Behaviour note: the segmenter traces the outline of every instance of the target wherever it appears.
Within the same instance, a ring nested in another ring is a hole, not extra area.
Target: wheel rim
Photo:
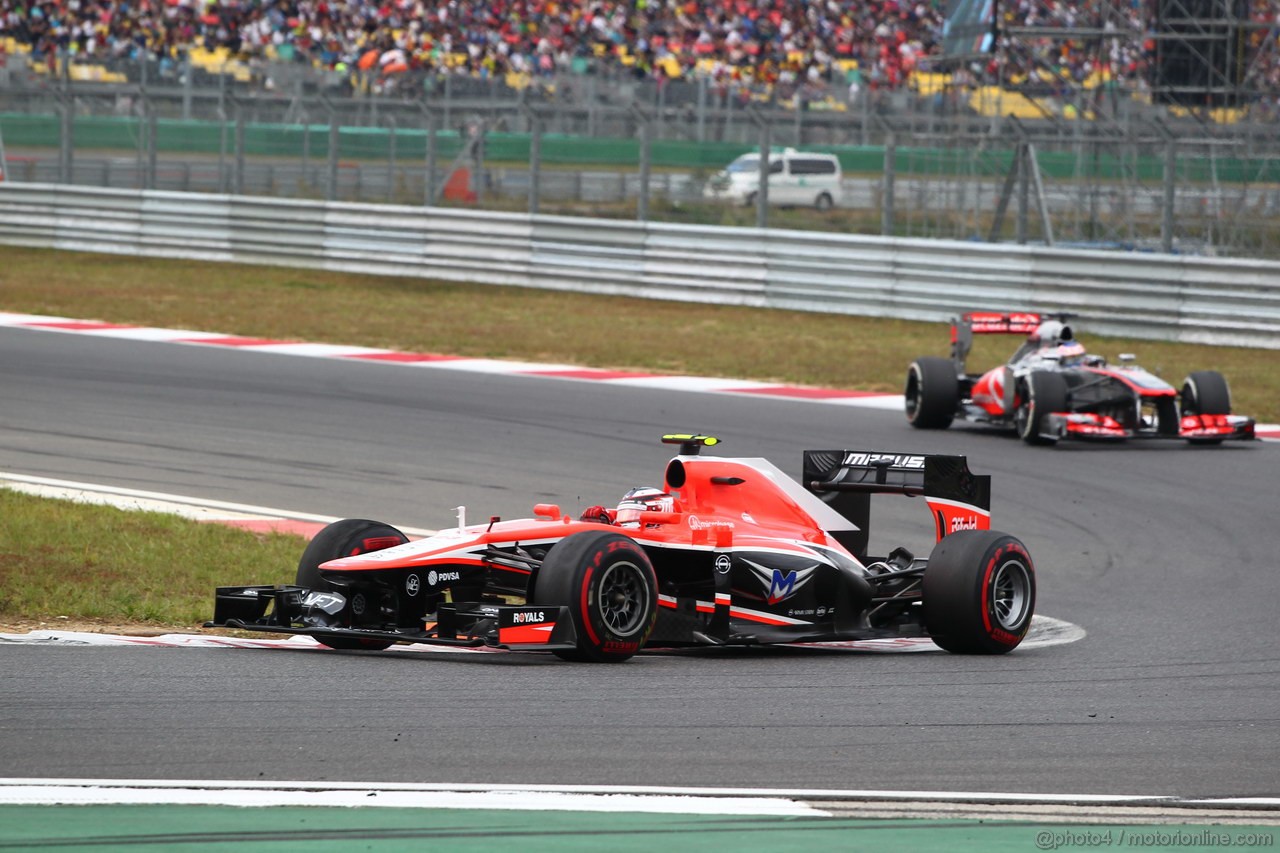
[[[601,619],[611,632],[618,637],[627,637],[642,630],[650,607],[650,594],[645,574],[639,566],[630,562],[619,562],[607,568],[599,581],[598,610]]]
[[[1018,560],[1009,560],[999,567],[992,582],[992,609],[996,620],[1000,627],[1007,631],[1014,632],[1021,628],[1030,605],[1030,577],[1025,564]]]
[[[1184,414],[1199,414],[1199,408],[1195,393],[1194,386],[1190,383],[1186,383],[1182,390],[1182,410]]]
[[[920,393],[920,379],[914,367],[909,371],[907,386],[904,393],[906,414],[910,421],[915,421],[918,412],[921,394]]]

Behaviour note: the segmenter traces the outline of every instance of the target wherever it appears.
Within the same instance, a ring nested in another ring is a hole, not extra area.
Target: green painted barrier
[[[753,817],[714,815],[378,808],[256,808],[207,806],[83,805],[75,806],[0,806],[0,849],[79,851],[106,853],[145,850],[189,850],[204,853],[241,853],[246,850],[309,853],[364,851],[468,851],[509,849],[523,851],[649,853],[657,848],[676,851],[731,850],[742,852],[906,850],[922,853],[1026,853],[1037,850],[1138,849],[1151,851],[1276,850],[1277,827],[1254,825],[1150,825],[1036,823],[954,818],[941,820],[828,817]]]
[[[1079,157],[1073,152],[1037,151],[1037,159],[1043,176],[1059,180],[1134,180],[1150,184],[1163,182],[1163,156],[1119,157],[1109,152]],[[936,177],[1007,173],[1015,157],[1013,148],[987,150],[975,161],[972,150],[899,146],[894,154],[898,175]],[[542,139],[541,156],[545,164],[636,168],[640,154],[639,140],[545,134]],[[329,125],[254,123],[245,125],[245,153],[251,157],[328,158]],[[157,119],[157,150],[170,153],[211,154],[234,150],[235,123]],[[1177,163],[1180,182],[1280,183],[1280,158],[1221,158],[1213,162],[1200,158],[1185,158]],[[755,146],[733,143],[656,140],[651,148],[652,165],[672,169],[717,170]],[[76,149],[138,149],[146,123],[135,117],[77,117],[73,128]],[[0,131],[7,147],[58,147],[61,123],[55,114],[0,114]],[[339,154],[346,159],[388,160],[391,152],[392,130],[385,127],[344,127],[339,130]],[[884,149],[880,146],[805,146],[806,150],[820,150],[836,154],[845,172],[853,174],[879,174],[883,171]],[[491,133],[485,137],[485,158],[491,161],[528,162],[530,147],[529,134]],[[400,162],[425,159],[428,134],[418,127],[394,131],[395,156]],[[444,129],[437,134],[437,156],[446,161],[456,156],[462,145],[458,132]]]

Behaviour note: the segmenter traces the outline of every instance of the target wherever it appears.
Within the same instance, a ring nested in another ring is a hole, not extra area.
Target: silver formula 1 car
[[[921,429],[946,429],[956,418],[1013,430],[1028,444],[1053,444],[1064,438],[1096,439],[1173,438],[1200,444],[1216,444],[1228,439],[1250,440],[1256,437],[1254,419],[1231,414],[1231,394],[1225,378],[1216,371],[1194,371],[1185,380],[1180,391],[1135,363],[1132,355],[1121,355],[1119,365],[1086,351],[1067,323],[1071,314],[1009,313],[969,313],[952,320],[951,358],[920,357],[909,366],[904,393],[907,421]],[[968,373],[965,365],[975,334],[1023,334],[1027,338],[1005,364],[981,373]]]

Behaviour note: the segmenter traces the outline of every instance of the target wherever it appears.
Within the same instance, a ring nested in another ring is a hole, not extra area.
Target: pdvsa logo
[[[439,583],[460,580],[460,573],[456,571],[446,572],[438,572],[432,569],[427,576],[427,582],[429,586],[435,586]]]

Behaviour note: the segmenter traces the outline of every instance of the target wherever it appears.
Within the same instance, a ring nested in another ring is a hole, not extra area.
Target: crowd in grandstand
[[[94,62],[150,57],[176,60],[188,49],[225,50],[238,58],[304,62],[323,69],[360,70],[385,77],[414,69],[495,78],[513,73],[534,76],[574,72],[633,75],[659,79],[705,77],[716,83],[815,84],[892,89],[903,87],[918,70],[928,69],[941,54],[944,0],[446,0],[352,0],[0,0],[0,33],[51,65],[60,54]],[[1005,26],[1111,30],[1126,34],[1125,38],[1023,38],[1006,41],[999,53],[966,69],[976,77],[1006,81],[1038,73],[1081,83],[1092,76],[1123,81],[1147,79],[1152,55],[1153,0],[1072,0],[1011,0],[999,6]],[[1278,18],[1272,0],[1250,0],[1259,20]],[[1280,64],[1262,71],[1280,85]],[[1253,37],[1276,40],[1274,29]]]

